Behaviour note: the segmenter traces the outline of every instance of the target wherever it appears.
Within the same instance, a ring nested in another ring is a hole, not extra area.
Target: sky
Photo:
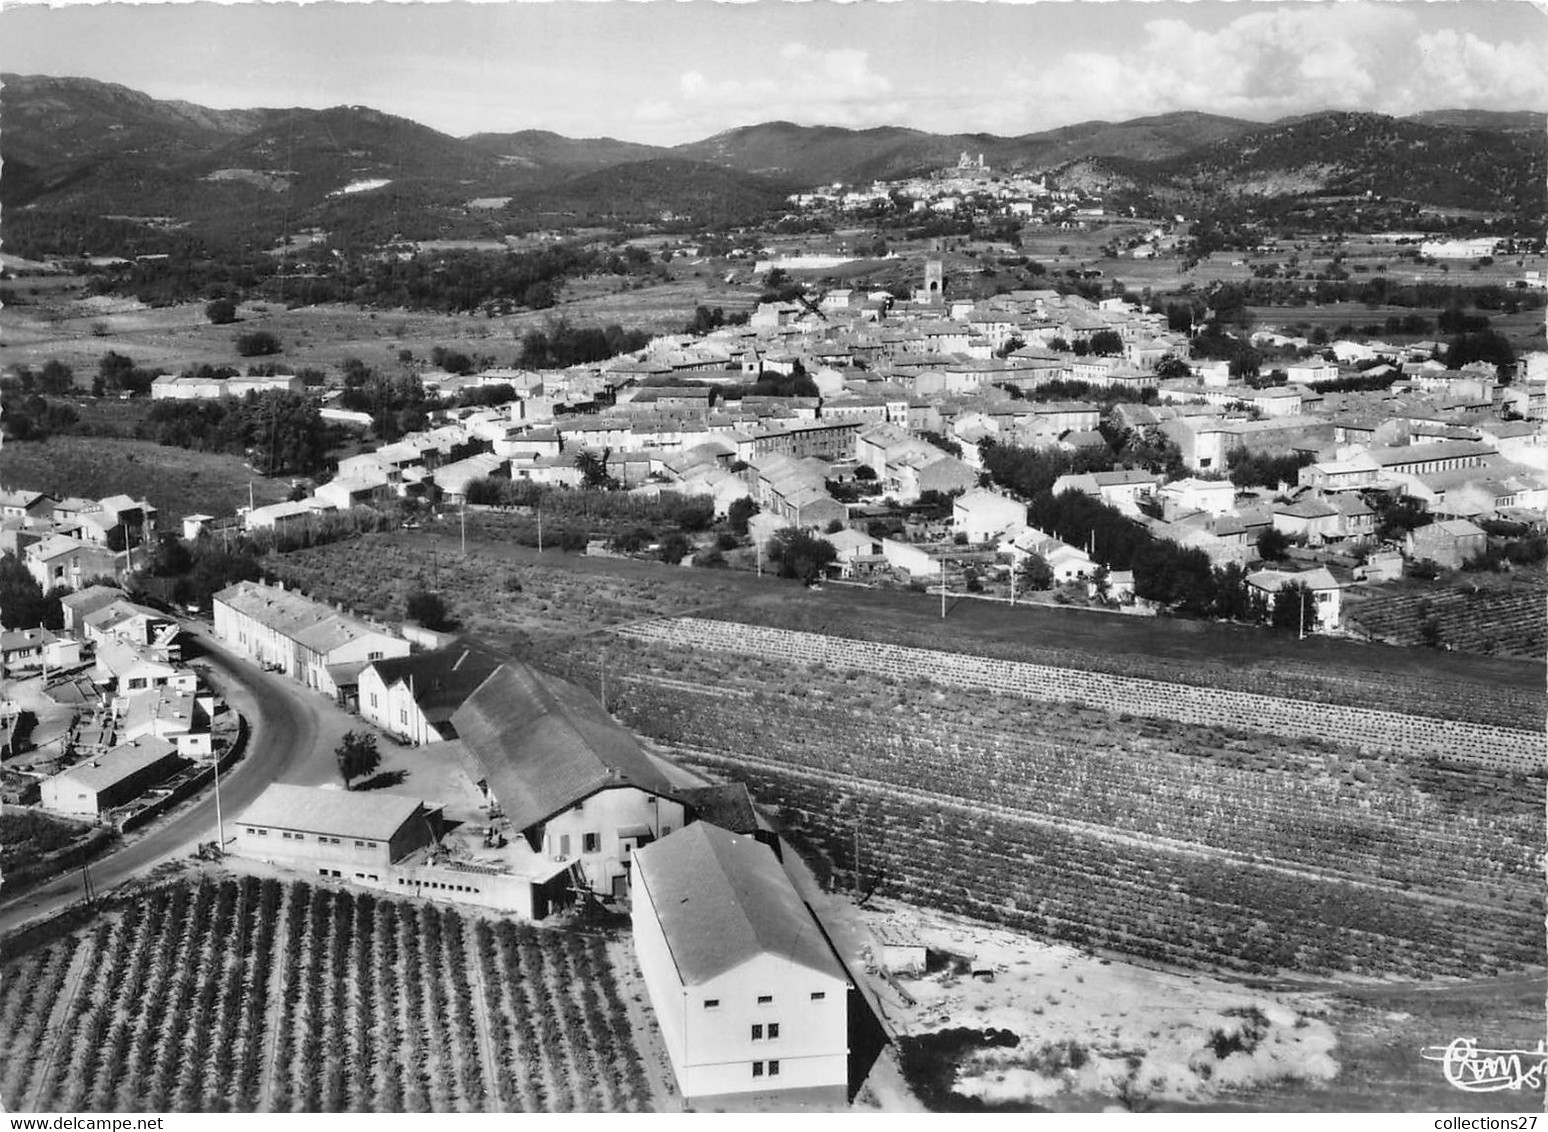
[[[1326,109],[1360,109],[1400,115],[1441,107],[1548,111],[1548,11],[1529,0],[1274,2],[903,0],[746,0],[552,0],[548,2],[436,3],[35,3],[0,0],[0,71],[83,76],[217,108],[366,105],[454,134],[543,128],[573,137],[605,136],[672,145],[767,120],[850,127],[901,125],[936,132],[1027,133],[1093,119],[1117,120],[1193,109],[1262,121]]]

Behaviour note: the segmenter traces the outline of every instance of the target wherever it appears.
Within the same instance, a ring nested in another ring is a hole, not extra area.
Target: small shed
[[[889,974],[922,974],[926,971],[928,949],[924,942],[910,929],[902,925],[887,923],[879,927],[875,933],[879,947],[881,965]]]

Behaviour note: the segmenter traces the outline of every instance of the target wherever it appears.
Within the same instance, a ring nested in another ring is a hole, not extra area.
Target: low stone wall
[[[633,624],[615,631],[636,639],[877,673],[899,680],[921,677],[940,684],[1014,695],[1034,700],[1082,703],[1117,714],[1132,714],[1196,725],[1241,728],[1281,736],[1304,736],[1404,754],[1411,753],[1517,773],[1541,772],[1545,766],[1545,737],[1541,733],[1412,715],[1040,665],[697,618],[678,618]]]

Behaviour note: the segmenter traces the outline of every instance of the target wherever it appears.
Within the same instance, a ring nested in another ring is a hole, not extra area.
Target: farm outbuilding
[[[875,934],[879,950],[879,959],[883,969],[892,974],[922,974],[926,970],[928,954],[927,946],[915,933],[904,927],[891,923],[878,926]]]
[[[630,889],[630,852],[683,827],[688,813],[671,784],[632,733],[617,725],[594,698],[580,688],[515,661],[499,666],[451,717],[462,747],[469,777],[482,784],[529,852],[524,868],[536,885],[565,872],[598,897],[622,898]]]
[[[58,773],[42,783],[40,789],[43,807],[61,813],[98,818],[108,811],[132,801],[149,789],[168,778],[183,765],[175,744],[161,738],[142,738],[119,746]]]
[[[358,792],[280,784],[270,785],[239,818],[234,853],[292,866],[315,867],[321,875],[341,875],[337,870],[388,866],[435,840],[440,812],[428,810],[418,798],[381,792]]]

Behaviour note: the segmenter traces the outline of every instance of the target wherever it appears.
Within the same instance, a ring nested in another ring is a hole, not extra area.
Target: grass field
[[[23,363],[36,366],[55,358],[75,368],[79,385],[87,385],[101,355],[111,350],[131,357],[137,364],[176,372],[200,364],[246,366],[251,360],[237,355],[234,342],[240,333],[260,328],[274,333],[285,347],[279,356],[262,360],[335,371],[346,358],[357,357],[381,371],[400,372],[399,351],[408,348],[425,370],[432,349],[439,344],[477,357],[490,356],[501,366],[514,364],[524,332],[562,318],[579,325],[619,325],[659,332],[680,332],[698,305],[719,306],[730,312],[751,310],[761,289],[756,284],[726,285],[721,266],[709,264],[672,266],[673,280],[634,289],[620,276],[596,276],[569,281],[556,308],[492,318],[472,313],[447,315],[399,310],[374,311],[333,304],[287,310],[279,303],[244,303],[238,324],[213,327],[205,317],[203,304],[85,312],[49,319],[35,306],[12,307],[0,312],[0,364]]]
[[[182,1112],[382,1112],[641,1111],[652,1107],[652,1091],[633,1041],[634,1024],[614,973],[624,945],[595,936],[478,918],[448,907],[266,879],[203,874],[120,899],[80,929],[6,954],[0,970],[0,1096],[10,1111],[148,1110]]]
[[[830,586],[818,591],[740,571],[691,569],[623,559],[593,558],[470,539],[468,559],[462,560],[454,519],[429,530],[384,534],[285,555],[272,563],[274,571],[318,595],[377,612],[394,612],[408,586],[435,587],[470,627],[498,640],[528,641],[591,633],[630,620],[702,610],[720,618],[833,635],[1169,680],[1470,719],[1484,701],[1505,702],[1516,720],[1540,718],[1545,704],[1542,666],[1528,661],[1365,644],[1318,636],[1300,642],[1262,628],[1178,619],[1138,617],[957,599],[941,621],[938,600],[902,591]],[[507,587],[513,576],[521,590]]]
[[[96,498],[121,493],[150,500],[158,509],[162,528],[174,530],[183,515],[197,513],[227,516],[248,503],[249,483],[259,506],[285,499],[289,491],[288,481],[254,476],[241,460],[222,454],[196,452],[138,440],[62,435],[41,442],[9,443],[0,452],[0,487],[44,491],[59,497],[69,495]]]
[[[7,871],[28,861],[69,847],[92,830],[87,823],[58,819],[31,809],[7,807],[0,811],[0,865]]]

